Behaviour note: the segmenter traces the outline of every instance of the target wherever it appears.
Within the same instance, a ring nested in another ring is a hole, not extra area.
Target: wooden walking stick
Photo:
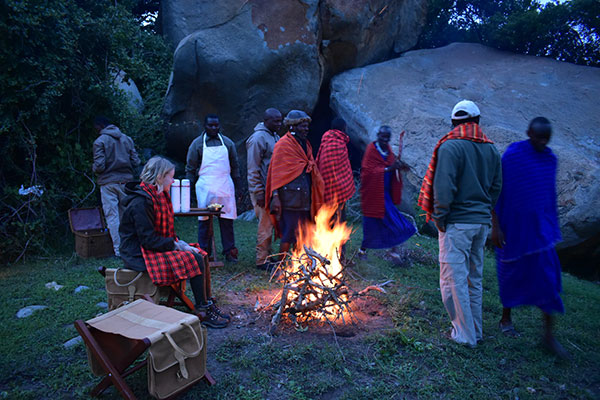
[[[399,146],[397,160],[401,160],[401,157],[403,149],[403,139],[405,134],[405,130],[404,130],[400,133],[399,138]],[[399,169],[396,169],[395,172],[398,183],[400,180]]]

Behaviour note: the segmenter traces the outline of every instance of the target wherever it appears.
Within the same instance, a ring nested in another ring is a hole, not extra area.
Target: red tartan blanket
[[[141,248],[147,271],[150,277],[155,284],[161,286],[169,285],[201,274],[201,270],[192,252],[175,251],[159,252],[145,249],[143,246]],[[171,237],[177,239],[174,229],[174,215],[170,195],[164,191],[159,193],[154,186],[141,182],[140,187],[151,196],[153,202],[154,212],[154,229],[157,234],[163,237]],[[197,244],[189,244],[200,249],[202,254],[207,255]]]
[[[462,139],[482,143],[493,143],[482,131],[478,124],[471,122],[459,125],[439,140],[434,149],[433,154],[424,178],[422,184],[418,200],[418,204],[426,213],[426,221],[429,221],[434,210],[433,183],[437,161],[437,153],[440,146],[446,141],[452,139]]]
[[[388,157],[385,161],[372,141],[367,147],[362,161],[361,172],[361,184],[360,188],[361,196],[361,206],[363,215],[367,217],[378,218],[384,218],[385,214],[384,179],[385,168],[395,162],[396,158],[388,144]],[[400,175],[398,174],[399,179],[394,175],[391,180],[391,193],[394,204],[400,204],[402,195],[402,181]]]
[[[349,141],[349,136],[338,130],[329,130],[323,135],[316,161],[324,182],[324,199],[325,203],[334,204],[340,204],[345,202],[352,197],[356,190],[348,154],[347,144]]]

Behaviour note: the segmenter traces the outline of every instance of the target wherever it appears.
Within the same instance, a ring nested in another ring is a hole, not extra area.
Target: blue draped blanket
[[[506,243],[502,249],[497,249],[497,269],[501,300],[504,307],[511,308],[520,305],[536,305],[546,312],[563,312],[564,308],[559,294],[561,290],[561,270],[555,247],[561,238],[558,220],[556,185],[557,159],[548,146],[543,152],[536,151],[528,140],[511,144],[502,157],[503,188],[495,209]]]

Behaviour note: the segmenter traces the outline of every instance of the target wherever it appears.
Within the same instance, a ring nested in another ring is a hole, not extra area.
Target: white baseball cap
[[[461,120],[475,117],[480,116],[480,110],[474,102],[467,100],[462,100],[455,105],[453,109],[451,118],[454,120]],[[466,113],[462,115],[455,115],[460,112]]]

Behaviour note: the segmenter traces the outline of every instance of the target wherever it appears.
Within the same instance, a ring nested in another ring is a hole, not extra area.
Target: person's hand
[[[446,232],[446,226],[441,222],[434,219],[434,223],[435,223],[437,229],[441,232]]]
[[[181,251],[187,251],[195,253],[199,253],[199,249],[195,247],[189,245],[189,244],[182,240],[178,240],[175,244],[176,250]]]
[[[279,196],[274,196],[271,201],[270,208],[270,213],[276,216],[276,220],[279,221],[281,217],[281,203],[278,197]]]
[[[505,238],[503,232],[498,225],[493,225],[492,229],[491,238],[492,242],[496,247],[501,249],[504,247],[505,243]]]
[[[184,244],[188,244],[182,240],[177,240],[174,242],[175,248],[175,250],[180,251],[182,251]]]
[[[255,199],[256,197],[256,203],[259,207],[264,208],[265,208],[265,194],[263,193],[258,193],[260,194],[256,194]]]
[[[410,170],[410,166],[408,164],[401,160],[398,160],[400,164],[399,166],[399,170],[403,171],[407,171]]]
[[[493,244],[498,248],[502,249],[505,244],[505,239],[504,234],[500,226],[498,218],[494,209],[491,213],[492,215],[492,228],[491,239]]]

